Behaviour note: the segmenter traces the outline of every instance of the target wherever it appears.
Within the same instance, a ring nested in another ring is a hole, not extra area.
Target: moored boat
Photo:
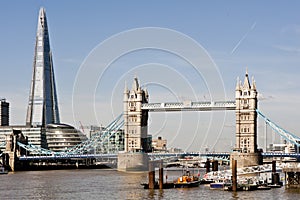
[[[174,181],[174,187],[177,188],[183,188],[198,187],[200,185],[200,181],[199,177],[191,174],[190,173],[189,171],[186,171],[182,176],[178,177],[178,179]]]
[[[219,180],[212,183],[210,183],[210,189],[215,189],[228,190],[228,186],[229,187],[232,185],[230,180],[226,180],[228,179],[224,180]]]

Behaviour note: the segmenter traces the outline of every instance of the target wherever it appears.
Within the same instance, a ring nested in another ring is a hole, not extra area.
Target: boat
[[[182,176],[178,177],[178,179],[174,181],[174,187],[177,188],[184,188],[197,187],[199,186],[201,181],[200,181],[199,177],[192,174],[187,170]]]
[[[6,171],[4,167],[0,167],[0,175],[3,174],[8,174],[8,172],[7,169]]]
[[[267,185],[268,187],[275,188],[281,188],[282,186],[282,181],[281,184],[271,184]]]
[[[165,182],[167,183],[163,183],[163,189],[167,189],[174,188],[174,183],[172,182]],[[144,188],[145,189],[149,189],[149,183],[141,183],[141,184]],[[152,189],[159,189],[159,184],[157,180],[154,184],[154,188]]]
[[[228,190],[228,187],[232,186],[232,184],[230,180],[226,179],[224,180],[218,180],[212,183],[210,183],[210,189],[215,189]]]
[[[267,185],[260,185],[255,189],[260,190],[269,190],[272,188]]]
[[[208,179],[202,178],[200,182],[200,184],[204,184],[204,185],[212,183],[216,182],[215,181],[211,179]]]

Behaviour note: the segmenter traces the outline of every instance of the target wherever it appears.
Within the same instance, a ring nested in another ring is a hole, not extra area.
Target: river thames
[[[247,191],[234,193],[232,192],[217,190],[210,190],[207,186],[201,185],[197,188],[177,189],[151,190],[145,190],[140,184],[147,181],[147,173],[129,173],[119,172],[115,170],[108,169],[103,169],[81,170],[63,170],[41,171],[37,171],[11,172],[7,175],[0,175],[0,200],[23,199],[107,199],[193,199],[285,199],[300,199],[300,192],[295,190],[286,190],[284,187],[265,191]],[[172,179],[176,172],[165,172],[168,176],[168,180]]]

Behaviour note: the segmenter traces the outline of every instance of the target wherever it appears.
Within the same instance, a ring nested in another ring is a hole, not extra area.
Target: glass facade
[[[49,150],[56,151],[56,152],[63,151],[67,150],[67,149],[76,145],[87,139],[87,137],[78,130],[76,129],[72,126],[65,124],[48,124],[46,127],[46,136],[48,147]]]
[[[1,143],[5,142],[6,138],[6,135],[11,135],[9,134],[13,133],[13,130],[20,130],[25,137],[27,136],[28,138],[28,142],[38,147],[45,148],[45,149],[47,148],[46,133],[45,129],[41,127],[35,127],[17,126],[9,126],[7,127],[0,127],[0,143]],[[5,148],[6,147],[1,147],[2,152]]]
[[[102,138],[101,142],[100,140],[95,150],[96,152],[94,153],[115,153],[120,151],[124,151],[124,130],[120,129],[121,130],[112,131],[108,136],[104,137],[103,135],[105,132],[105,128],[101,127],[99,138]],[[93,132],[91,133],[91,137],[93,137],[93,134],[98,134],[99,132],[98,130],[97,132]]]
[[[27,112],[26,125],[35,127],[39,126],[43,126],[47,124],[54,123],[60,123],[58,106],[56,90],[53,65],[52,58],[52,53],[50,47],[49,37],[48,30],[46,14],[44,8],[41,8],[39,14],[36,40],[35,51],[33,66],[33,70],[31,83],[31,87],[29,95],[29,100]]]

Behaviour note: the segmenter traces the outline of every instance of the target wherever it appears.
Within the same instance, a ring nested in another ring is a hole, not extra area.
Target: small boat
[[[190,174],[191,173],[187,170],[182,176],[178,177],[178,179],[174,181],[174,187],[177,188],[184,188],[197,187],[199,186],[201,181],[200,181],[199,177],[194,175]]]
[[[224,180],[219,180],[215,182],[211,183],[210,184],[210,189],[215,189],[228,190],[228,187],[232,186],[232,182],[231,184],[230,180],[226,180],[228,179]]]
[[[3,174],[8,174],[8,172],[7,169],[6,171],[4,167],[0,167],[0,175]]]
[[[257,188],[257,190],[269,190],[272,188],[266,185],[259,185]]]
[[[174,188],[174,183],[172,182],[165,182],[167,183],[163,183],[163,189],[167,189]],[[149,183],[141,183],[141,184],[144,188],[145,189],[149,189]],[[152,189],[159,189],[159,183],[157,181],[154,183],[154,188]]]
[[[202,180],[201,178],[200,184],[208,184],[216,182],[212,179],[207,179],[203,178]]]
[[[282,186],[282,184],[270,184],[272,185],[268,185],[268,187],[275,188],[281,188]]]

